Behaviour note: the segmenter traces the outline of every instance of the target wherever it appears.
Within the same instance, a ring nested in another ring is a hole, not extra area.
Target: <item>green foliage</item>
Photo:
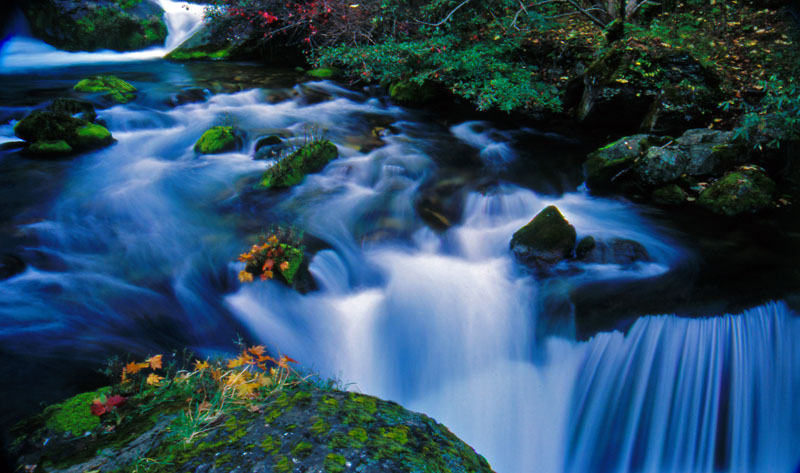
[[[734,139],[741,139],[759,149],[766,148],[779,148],[782,142],[800,139],[800,88],[794,78],[786,82],[773,75],[767,80],[758,82],[763,92],[763,96],[757,105],[753,106],[743,103],[747,111],[743,116],[740,126],[735,130]],[[723,108],[727,109],[733,101],[722,103]]]

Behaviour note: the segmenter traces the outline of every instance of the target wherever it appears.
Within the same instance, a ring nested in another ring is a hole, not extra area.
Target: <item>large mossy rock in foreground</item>
[[[99,93],[107,100],[114,103],[125,104],[131,101],[135,98],[137,90],[134,86],[123,80],[113,75],[99,75],[84,79],[77,83],[73,88],[76,92],[95,93]]]
[[[719,179],[701,193],[698,200],[699,204],[717,214],[732,216],[744,213],[752,213],[765,208],[769,206],[776,190],[776,185],[766,174],[761,167],[752,166],[743,166]]]
[[[289,187],[300,183],[307,174],[318,172],[323,169],[328,162],[338,157],[338,148],[328,140],[316,140],[307,144],[290,155],[280,160],[273,166],[266,171],[259,185],[266,188],[276,187],[281,188]]]
[[[29,143],[28,151],[33,154],[48,155],[68,154],[77,151],[83,151],[99,148],[110,145],[114,141],[110,132],[102,126],[83,119],[74,117],[67,113],[48,111],[35,111],[18,122],[14,129],[15,135]]]
[[[557,207],[553,206],[548,206],[533,218],[529,223],[513,234],[510,244],[510,249],[518,260],[539,270],[546,270],[564,259],[570,258],[576,243],[577,234],[575,228],[566,220]]]
[[[163,18],[163,10],[154,2],[149,1],[85,0],[29,0],[20,4],[34,35],[59,49],[71,51],[92,51],[106,49],[121,51],[139,50],[151,46],[164,44],[167,34],[167,28]]]
[[[217,154],[236,150],[241,145],[241,139],[236,136],[236,132],[232,126],[215,126],[205,132],[195,144],[194,149],[197,153],[204,154]]]
[[[356,393],[318,389],[309,384],[302,384],[287,389],[245,409],[230,405],[212,422],[204,424],[201,420],[193,427],[190,419],[180,414],[187,408],[184,401],[134,406],[135,400],[129,399],[124,411],[128,413],[116,427],[107,428],[88,410],[92,400],[106,394],[100,391],[81,395],[51,408],[12,429],[12,453],[21,465],[38,465],[37,471],[59,472],[116,471],[181,472],[320,472],[337,473],[351,471],[380,473],[415,472],[487,473],[492,471],[487,461],[442,425],[422,414],[412,412],[395,403]],[[195,419],[202,419],[202,413],[194,413]]]

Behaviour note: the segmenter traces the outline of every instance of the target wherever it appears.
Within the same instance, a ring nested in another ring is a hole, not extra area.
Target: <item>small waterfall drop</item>
[[[82,52],[74,52],[62,51],[37,39],[21,36],[10,37],[0,48],[0,74],[54,67],[72,66],[94,64],[109,64],[160,59],[188,38],[202,26],[204,5],[194,4],[171,0],[149,0],[158,4],[165,12],[164,17],[168,30],[168,35],[164,46],[156,46],[143,50],[127,52],[108,51]]]

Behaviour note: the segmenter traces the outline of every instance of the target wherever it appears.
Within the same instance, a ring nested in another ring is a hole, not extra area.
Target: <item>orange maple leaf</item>
[[[147,377],[146,382],[149,385],[159,385],[161,380],[163,380],[163,377],[159,376],[154,373],[152,373]]]
[[[127,371],[127,373],[132,375],[138,372],[142,369],[147,367],[150,365],[147,363],[143,363],[129,362],[125,367],[125,371]]]
[[[252,354],[260,357],[264,353],[265,349],[265,346],[259,345],[257,346],[253,346],[248,349],[248,351]]]
[[[161,369],[162,367],[162,355],[157,355],[144,360],[149,364],[150,368],[154,370]]]
[[[244,361],[241,357],[237,357],[239,358],[229,360],[227,366],[229,368],[236,368],[241,366],[244,365]]]
[[[209,368],[209,364],[208,361],[204,361],[196,360],[196,361],[194,365],[196,371],[200,371]]]
[[[279,267],[280,267],[280,270],[285,272],[289,267],[289,263],[285,261],[281,263]]]

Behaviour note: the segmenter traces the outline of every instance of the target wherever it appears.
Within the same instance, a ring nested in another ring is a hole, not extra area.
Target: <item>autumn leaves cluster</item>
[[[263,282],[274,277],[273,269],[280,269],[280,271],[285,271],[290,267],[289,256],[287,253],[287,246],[279,244],[279,239],[274,235],[267,239],[267,241],[260,245],[253,245],[249,251],[240,255],[238,261],[246,263],[245,269],[239,272],[238,279],[242,282],[253,282],[255,275],[258,275]]]

